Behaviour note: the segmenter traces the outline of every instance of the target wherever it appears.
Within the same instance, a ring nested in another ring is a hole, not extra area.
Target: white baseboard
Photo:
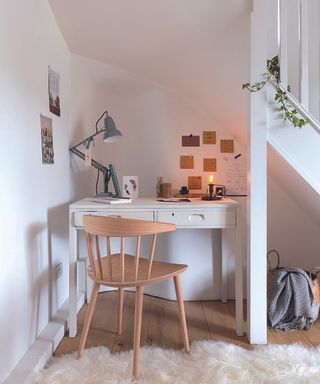
[[[68,299],[67,299],[38,337],[12,371],[3,384],[30,384],[34,373],[40,371],[50,359],[53,353],[63,338],[67,330],[68,314]],[[84,303],[84,294],[79,292],[77,304],[77,310],[80,310]]]

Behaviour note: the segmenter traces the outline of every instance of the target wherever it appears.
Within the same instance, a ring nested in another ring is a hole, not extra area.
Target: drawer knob
[[[196,222],[200,222],[205,220],[205,215],[203,214],[190,214],[188,218],[191,223],[191,221]]]

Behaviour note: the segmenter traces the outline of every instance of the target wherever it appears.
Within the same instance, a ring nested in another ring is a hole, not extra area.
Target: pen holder
[[[171,183],[163,183],[162,186],[162,197],[165,198],[170,198],[171,196]]]

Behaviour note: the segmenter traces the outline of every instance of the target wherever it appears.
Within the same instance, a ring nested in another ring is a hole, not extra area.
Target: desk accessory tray
[[[223,198],[223,196],[204,196],[203,195],[202,200],[209,201],[222,200]]]

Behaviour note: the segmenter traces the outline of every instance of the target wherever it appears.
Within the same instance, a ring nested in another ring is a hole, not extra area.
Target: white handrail
[[[293,107],[298,111],[301,116],[308,120],[308,124],[309,122],[320,134],[320,124],[318,120],[308,111],[304,108],[301,104],[291,93],[286,90],[284,86],[280,83],[279,82],[280,89],[284,92],[286,93],[288,100]],[[275,81],[271,79],[272,86],[273,85],[276,89],[276,83]]]

